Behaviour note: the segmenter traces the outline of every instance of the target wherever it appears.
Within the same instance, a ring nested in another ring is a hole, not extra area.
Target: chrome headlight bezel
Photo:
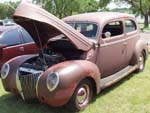
[[[57,87],[59,83],[59,74],[55,72],[50,72],[47,77],[46,83],[47,87],[50,92],[54,91]]]
[[[2,79],[6,79],[9,73],[10,69],[10,65],[7,63],[3,64],[3,65],[1,69],[1,77]]]

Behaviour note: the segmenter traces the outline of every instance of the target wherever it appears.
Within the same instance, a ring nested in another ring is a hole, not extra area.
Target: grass
[[[138,23],[140,29],[143,29],[143,30],[150,30],[150,27],[146,27],[146,28],[144,28],[144,24],[143,23]],[[144,29],[143,28],[144,28]]]
[[[150,64],[149,57],[146,64],[146,67],[144,71],[138,74],[130,74],[130,75],[119,82],[108,88],[104,90],[98,95],[94,98],[90,105],[84,110],[79,112],[80,113],[150,113]],[[48,105],[38,103],[28,104],[23,101],[18,97],[16,97],[12,94],[8,93],[3,90],[1,82],[0,83],[0,113],[73,113],[69,111],[64,107],[54,108],[47,106]]]
[[[146,28],[143,29],[145,30],[150,30],[150,27],[146,27]]]

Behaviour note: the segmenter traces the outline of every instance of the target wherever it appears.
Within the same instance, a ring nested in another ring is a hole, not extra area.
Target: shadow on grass
[[[58,108],[47,106],[49,105],[38,103],[38,102],[36,103],[28,104],[21,99],[21,97],[16,97],[15,95],[11,94],[7,94],[0,97],[0,113],[74,113],[68,110],[64,107],[56,107]]]

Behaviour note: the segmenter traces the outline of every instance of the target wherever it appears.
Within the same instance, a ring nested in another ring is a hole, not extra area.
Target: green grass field
[[[150,30],[150,26],[143,29],[144,25],[143,23],[138,23],[140,29],[146,30]]]
[[[130,75],[119,82],[108,88],[102,91],[99,95],[95,97],[89,106],[84,110],[79,112],[80,113],[150,113],[150,64],[149,57],[146,64],[146,67],[144,71],[138,74],[130,74]],[[56,108],[50,107],[44,104],[37,103],[29,104],[25,103],[21,98],[17,97],[16,97],[12,94],[8,93],[3,90],[1,82],[0,83],[0,113],[73,113],[69,111],[64,107]]]

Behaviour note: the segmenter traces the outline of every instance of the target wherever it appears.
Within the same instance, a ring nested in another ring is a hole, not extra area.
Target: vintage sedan
[[[14,18],[15,22],[19,24],[25,28],[31,35],[37,46],[41,48],[41,50],[38,55],[25,55],[14,58],[10,60],[4,64],[1,71],[2,81],[4,87],[6,91],[12,92],[17,95],[21,95],[24,101],[31,102],[38,99],[41,102],[55,107],[58,106],[67,105],[70,109],[77,110],[81,110],[85,108],[89,103],[94,95],[99,94],[101,90],[109,86],[118,81],[129,74],[134,71],[143,71],[145,64],[147,56],[147,48],[146,43],[141,40],[140,39],[139,29],[136,22],[134,17],[128,14],[117,13],[109,12],[102,12],[82,14],[67,17],[61,20],[39,7],[32,4],[27,3],[23,3],[19,5],[14,14]]]

